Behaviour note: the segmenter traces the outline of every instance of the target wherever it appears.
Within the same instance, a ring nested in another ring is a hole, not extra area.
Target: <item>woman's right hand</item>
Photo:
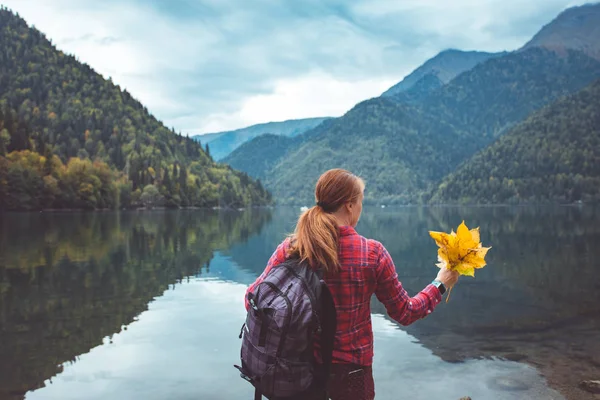
[[[446,268],[441,268],[437,275],[436,279],[444,284],[445,287],[449,289],[455,285],[458,280],[459,276],[459,273],[455,271],[452,271]]]

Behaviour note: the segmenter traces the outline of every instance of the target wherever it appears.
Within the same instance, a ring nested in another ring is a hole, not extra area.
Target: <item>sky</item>
[[[46,34],[59,49],[71,54],[128,91],[169,127],[185,134],[199,134],[234,129],[264,122],[323,116],[340,116],[358,102],[379,95],[428,59],[445,49],[493,51],[514,50],[522,46],[542,27],[566,8],[588,2],[572,0],[346,0],[0,0],[1,4],[20,14],[29,23]]]

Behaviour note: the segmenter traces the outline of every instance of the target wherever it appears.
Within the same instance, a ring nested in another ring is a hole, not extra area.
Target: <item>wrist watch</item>
[[[440,281],[436,279],[431,284],[435,286],[439,289],[441,295],[442,295],[446,292],[446,288],[444,284]]]

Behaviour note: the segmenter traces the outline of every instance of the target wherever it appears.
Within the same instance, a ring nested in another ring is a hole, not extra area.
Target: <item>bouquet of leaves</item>
[[[492,247],[483,247],[480,240],[480,235],[479,228],[469,229],[463,221],[459,226],[456,232],[449,233],[430,231],[429,233],[439,247],[438,252],[438,262],[436,265],[440,268],[446,268],[450,270],[456,271],[461,275],[465,275],[473,277],[475,269],[483,268],[486,264],[485,257],[488,251]],[[446,302],[448,302],[452,288],[451,286]]]

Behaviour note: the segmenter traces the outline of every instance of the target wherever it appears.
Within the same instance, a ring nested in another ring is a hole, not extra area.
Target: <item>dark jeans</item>
[[[331,372],[329,380],[328,389],[329,399],[334,400],[373,400],[375,397],[374,382],[372,372],[372,367],[366,367],[349,364],[333,364],[331,367]],[[320,392],[308,397],[307,400],[320,400],[325,399],[324,393]]]

